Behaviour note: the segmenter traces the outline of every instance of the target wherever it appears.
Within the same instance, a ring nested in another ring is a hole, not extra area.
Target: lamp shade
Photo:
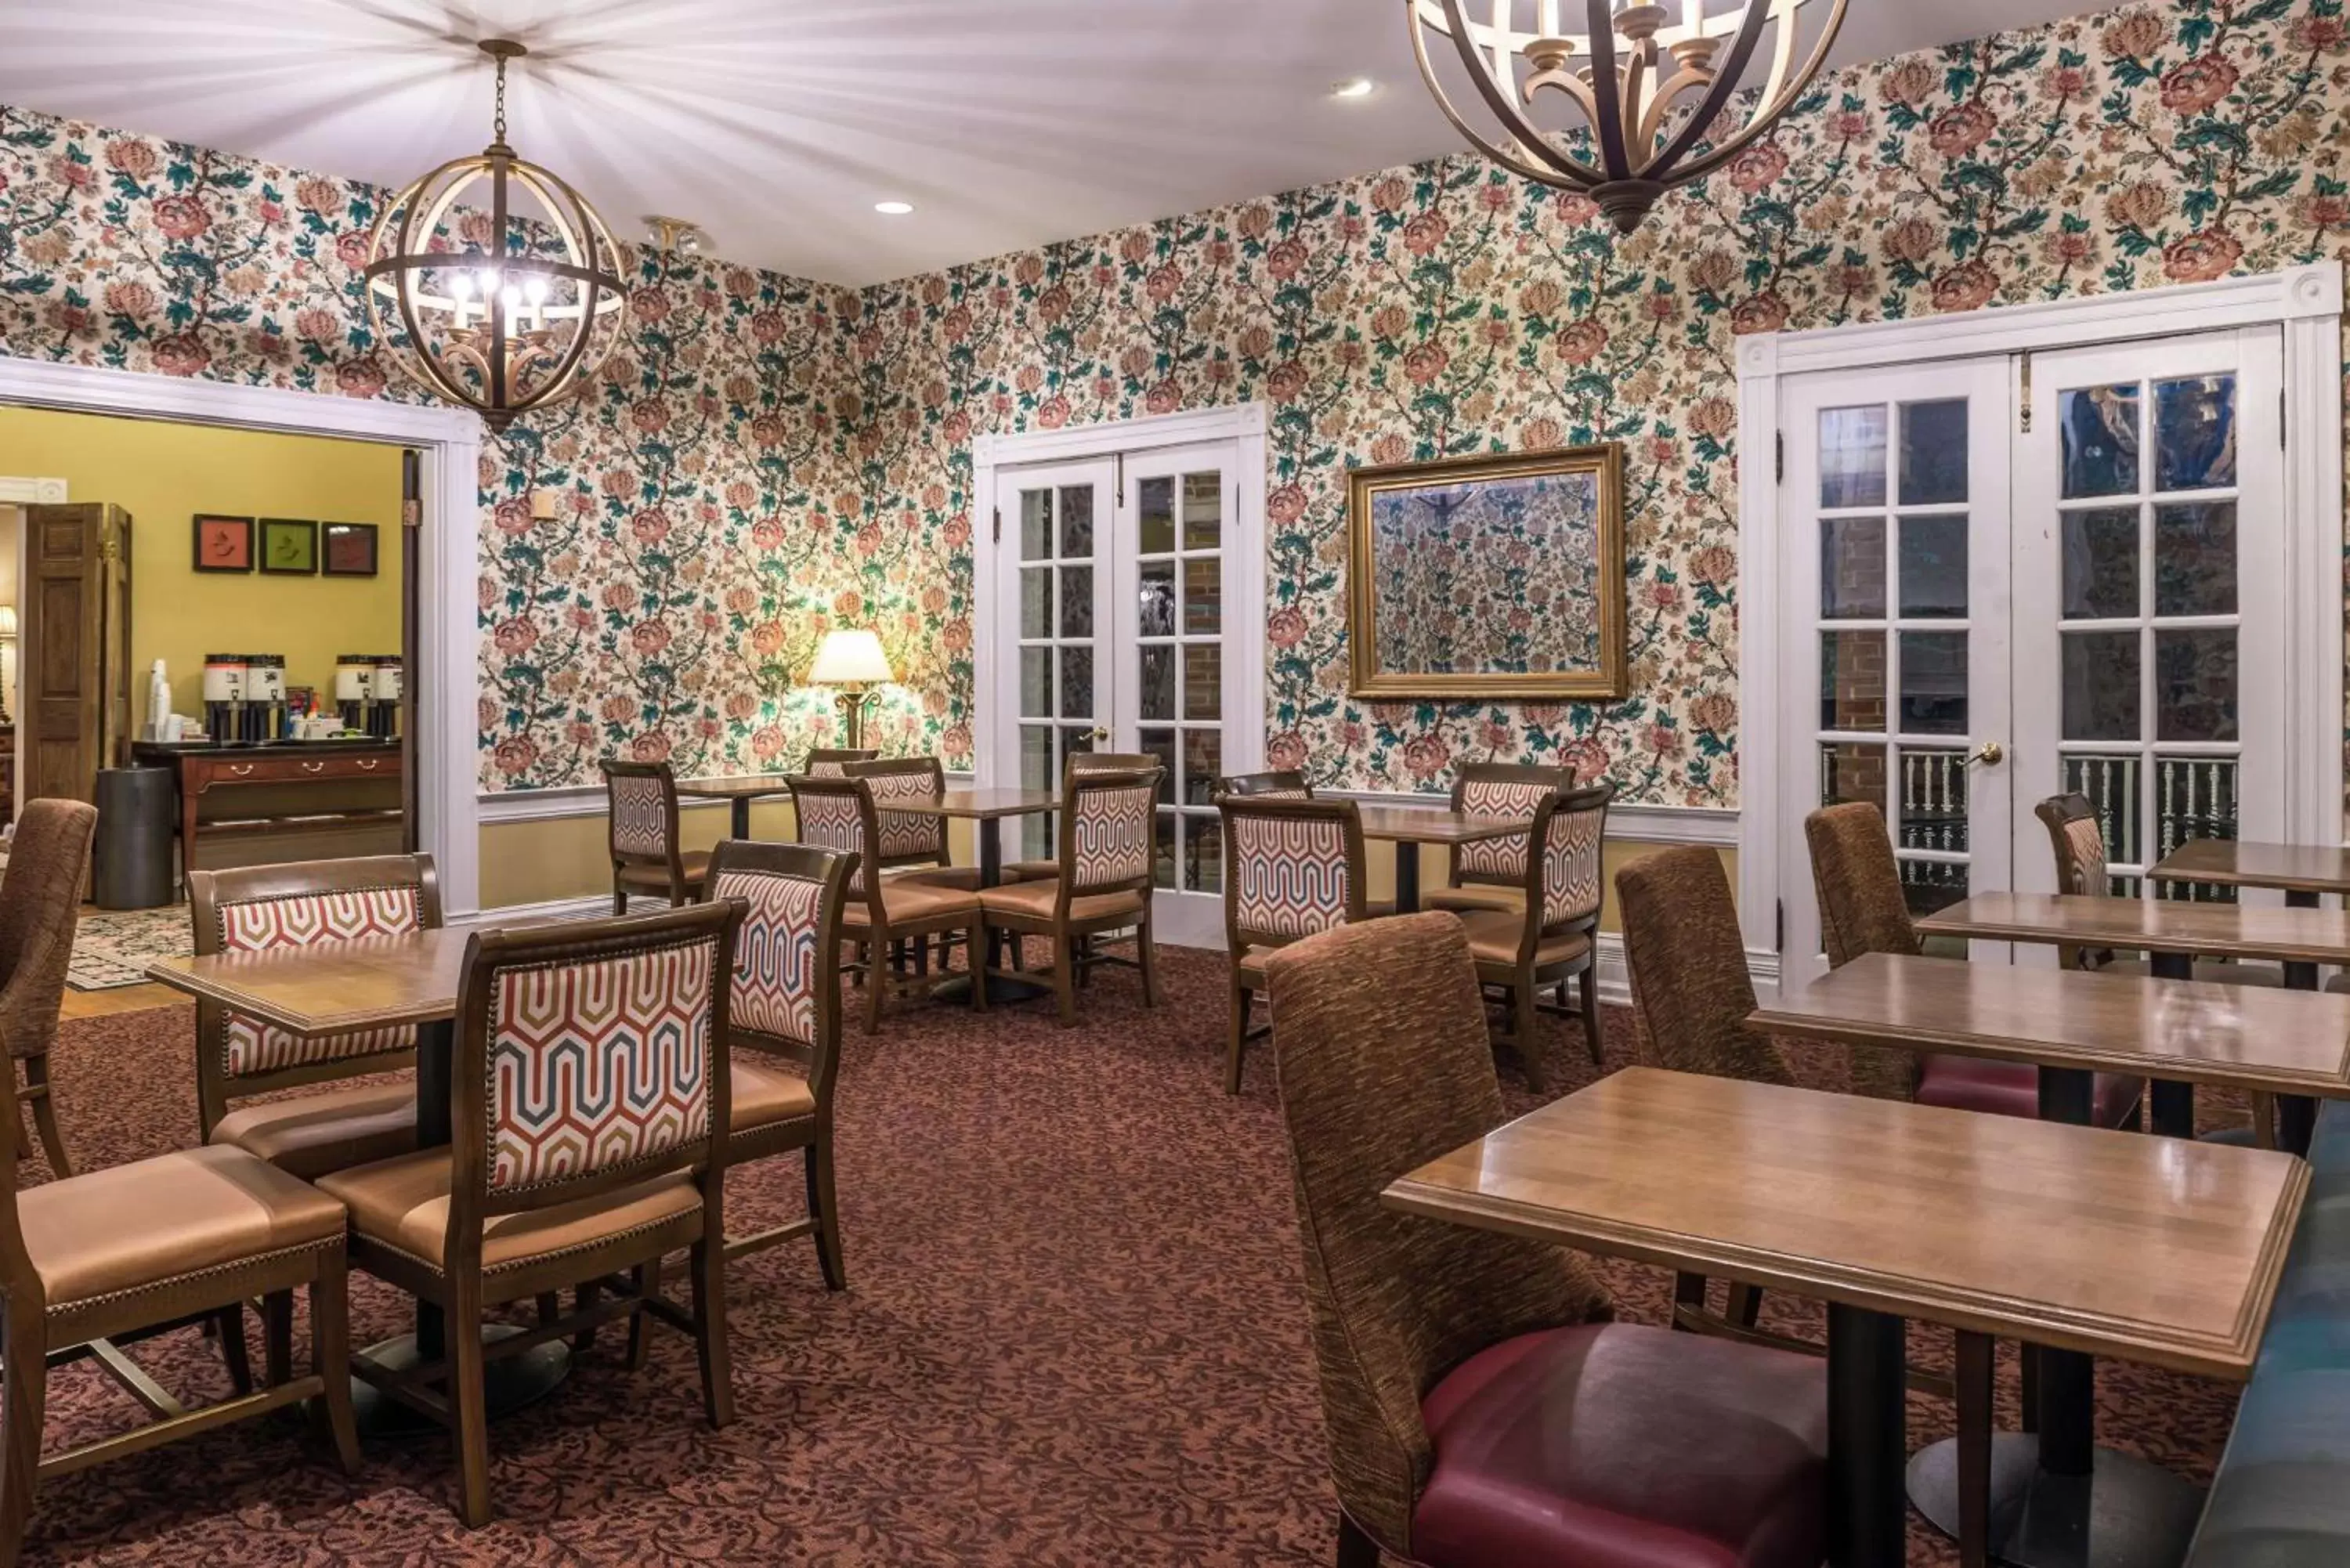
[[[16,610],[12,605],[0,605],[0,639],[14,639],[18,635],[18,621]]]
[[[807,676],[810,684],[837,684],[889,682],[895,679],[878,637],[872,630],[835,629],[827,634]]]

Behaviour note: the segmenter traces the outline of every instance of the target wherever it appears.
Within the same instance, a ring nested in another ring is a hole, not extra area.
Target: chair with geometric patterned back
[[[813,1234],[826,1282],[833,1291],[846,1288],[833,1164],[833,1090],[839,1044],[839,969],[825,956],[837,955],[851,857],[806,846],[727,840],[714,849],[708,892],[712,901],[740,899],[747,910],[736,938],[729,1019],[733,1034],[730,1163],[738,1166],[798,1150],[806,1156],[806,1218],[727,1241],[730,1258]]]
[[[953,866],[946,817],[892,810],[893,804],[905,801],[934,805],[945,793],[942,763],[934,755],[851,763],[843,767],[843,776],[868,781],[877,805],[881,839],[875,858],[885,872],[938,886],[974,889],[980,885],[978,867]]]
[[[2044,798],[2033,809],[2051,836],[2057,888],[2059,893],[2095,897],[2114,897],[2106,844],[2096,807],[2085,795],[2073,793]],[[2199,957],[2193,963],[2194,978],[2213,982],[2275,986],[2282,984],[2282,971],[2274,967]],[[2142,957],[2122,959],[2110,950],[2090,950],[2059,945],[2060,968],[2094,969],[2101,972],[2147,975],[2152,966]]]
[[[1482,983],[1503,992],[1510,1026],[1499,1039],[1515,1048],[1529,1085],[1538,1092],[1545,1085],[1535,1022],[1538,1012],[1559,1011],[1540,1002],[1541,990],[1579,981],[1578,1007],[1593,1065],[1602,1061],[1603,1044],[1596,987],[1595,938],[1605,898],[1602,857],[1606,815],[1615,789],[1606,783],[1552,793],[1534,805],[1527,842],[1539,847],[1522,870],[1523,910],[1471,908],[1453,910],[1466,927]]]
[[[846,764],[875,760],[879,754],[878,750],[867,748],[813,748],[806,755],[801,771],[809,777],[843,777]]]
[[[1130,771],[1098,772],[1070,769],[1058,823],[1059,852],[1054,877],[983,889],[979,895],[988,936],[1045,937],[1050,944],[1060,1023],[1066,1026],[1076,1023],[1075,981],[1082,947],[1087,963],[1130,963],[1140,970],[1145,1005],[1156,1007],[1158,988],[1152,924],[1153,843],[1161,769],[1155,765]],[[1132,961],[1097,950],[1128,940],[1138,950]]]
[[[879,809],[869,779],[799,775],[789,780],[801,843],[855,857],[848,873],[839,940],[856,946],[848,970],[861,978],[867,988],[866,1032],[877,1033],[889,992],[928,991],[928,976],[899,974],[886,959],[895,945],[907,940],[957,937],[976,954],[982,926],[980,897],[970,889],[869,872],[870,846],[882,841]],[[973,985],[973,1009],[984,1010],[984,985]]]
[[[57,1111],[49,1067],[76,932],[78,908],[97,820],[96,808],[83,802],[45,796],[23,804],[9,847],[5,896],[0,896],[0,1039],[7,1056],[23,1064],[24,1083],[18,1096],[30,1111],[53,1175],[73,1175]]]
[[[1429,909],[1504,910],[1513,914],[1523,912],[1528,837],[1513,837],[1461,844],[1452,849],[1451,885],[1430,892],[1424,902]],[[1543,800],[1576,784],[1574,766],[1489,763],[1464,763],[1457,772],[1451,792],[1451,810],[1461,814],[1529,818]]]
[[[1265,989],[1263,962],[1273,950],[1321,931],[1369,918],[1364,845],[1357,805],[1352,800],[1320,800],[1263,793],[1218,795],[1223,838],[1223,882],[1231,982],[1226,1092],[1240,1093],[1247,1043],[1270,1032],[1268,1027],[1251,1028],[1253,1002]]]
[[[663,897],[672,908],[698,898],[707,871],[708,851],[681,849],[678,799],[673,771],[668,763],[639,763],[607,758],[600,764],[607,786],[609,851],[614,875],[614,914],[626,915],[630,892]]]
[[[461,1469],[461,1518],[475,1528],[491,1517],[484,1364],[619,1319],[673,1322],[649,1289],[664,1254],[691,1251],[691,1311],[706,1414],[713,1427],[732,1421],[724,1302],[723,1190],[730,1114],[729,992],[741,904],[729,900],[635,917],[481,932],[470,940],[458,992],[451,1084],[452,1144],[331,1174],[317,1184],[348,1209],[353,1262],[442,1311],[447,1352],[441,1361],[396,1371],[360,1353],[352,1359],[358,1376],[451,1428]],[[524,1332],[484,1342],[485,1309],[608,1282],[625,1272],[636,1282]]]
[[[1302,772],[1295,770],[1275,770],[1253,774],[1228,776],[1217,782],[1217,794],[1245,798],[1313,799],[1314,793]]]
[[[1162,767],[1161,759],[1149,753],[1129,753],[1072,752],[1065,759],[1064,789],[1075,775],[1088,773],[1118,773]],[[1056,857],[1018,860],[1003,867],[1000,882],[1050,881],[1059,876],[1060,863]]]

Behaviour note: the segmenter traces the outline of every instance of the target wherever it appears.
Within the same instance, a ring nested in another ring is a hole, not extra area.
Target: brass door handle
[[[1994,766],[2003,762],[2005,753],[2002,745],[1994,740],[1983,743],[1967,761],[1968,766],[1979,763]]]
[[[1102,727],[1097,727],[1091,731],[1091,738],[1098,742],[1105,742],[1111,739],[1111,730]]]

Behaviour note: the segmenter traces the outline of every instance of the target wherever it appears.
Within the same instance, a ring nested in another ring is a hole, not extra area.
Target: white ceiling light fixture
[[[1795,18],[1808,0],[1678,0],[1676,6],[1629,0],[1583,0],[1584,33],[1565,33],[1561,20],[1575,0],[1491,0],[1489,21],[1470,21],[1463,0],[1403,0],[1422,79],[1452,125],[1492,161],[1526,179],[1590,195],[1621,232],[1631,233],[1667,190],[1701,178],[1772,128],[1819,71],[1845,16],[1847,0],[1834,0],[1824,29],[1798,69]],[[1427,41],[1431,35],[1450,40],[1503,134],[1498,138],[1472,126],[1452,104],[1432,67]],[[1691,157],[1734,98],[1763,36],[1775,24],[1768,79],[1739,125]],[[1597,161],[1576,156],[1567,130],[1545,128],[1530,112],[1545,91],[1576,110]]]
[[[886,200],[875,202],[874,209],[879,213],[894,216],[910,215],[915,210],[911,203],[901,200]]]
[[[1339,81],[1331,87],[1330,95],[1333,99],[1343,100],[1360,99],[1370,96],[1377,90],[1378,83],[1370,77],[1355,77]]]
[[[671,254],[694,258],[702,254],[707,243],[706,235],[699,225],[688,220],[658,214],[648,214],[645,218],[644,244],[665,254]]]
[[[483,152],[446,161],[405,188],[386,205],[371,234],[364,291],[377,340],[391,347],[384,309],[390,306],[406,336],[397,348],[400,366],[441,398],[477,410],[493,430],[502,430],[522,412],[562,400],[585,389],[618,342],[626,292],[618,273],[621,254],[604,221],[577,191],[549,171],[520,159],[505,140],[506,64],[528,52],[513,39],[489,39],[477,46],[496,63],[494,139]]]

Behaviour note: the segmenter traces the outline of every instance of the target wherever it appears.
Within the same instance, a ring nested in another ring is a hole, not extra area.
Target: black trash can
[[[102,909],[153,909],[173,902],[173,772],[159,766],[99,770],[96,782],[96,804],[99,814],[94,845],[93,902]]]

